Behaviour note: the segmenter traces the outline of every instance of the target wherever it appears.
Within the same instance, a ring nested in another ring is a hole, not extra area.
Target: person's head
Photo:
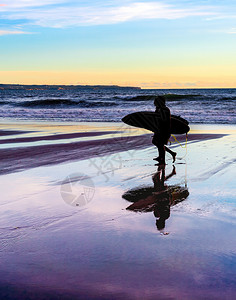
[[[159,96],[155,97],[154,101],[154,105],[157,107],[165,107],[165,98],[162,96]]]
[[[165,219],[161,219],[161,218],[157,220],[156,221],[156,226],[158,230],[161,230],[165,228]]]

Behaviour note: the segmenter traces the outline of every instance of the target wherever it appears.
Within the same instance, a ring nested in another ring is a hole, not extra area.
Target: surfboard
[[[171,207],[186,199],[189,195],[189,193],[187,187],[184,187],[176,185],[171,185],[162,190],[157,190],[153,187],[147,187],[129,190],[122,195],[122,198],[129,201],[134,203],[132,204],[125,209],[130,210],[144,212],[152,211],[154,207],[157,203],[159,201],[161,201],[166,198],[170,200]]]
[[[158,132],[159,130],[159,123],[161,116],[154,112],[145,111],[141,111],[143,112],[136,112],[125,116],[122,120],[125,124],[136,127],[143,128],[149,130],[153,132]],[[173,115],[171,115],[171,133],[174,134],[186,134],[190,129],[188,121],[183,118],[179,116]]]

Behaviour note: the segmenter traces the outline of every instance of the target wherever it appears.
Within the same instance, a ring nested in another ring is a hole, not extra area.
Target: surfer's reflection
[[[170,207],[184,200],[188,197],[189,193],[187,187],[182,187],[178,185],[166,186],[165,181],[177,173],[174,165],[171,173],[167,176],[165,176],[165,165],[159,165],[156,173],[155,173],[152,178],[155,187],[148,187],[130,190],[125,193],[122,197],[128,201],[133,202],[127,209],[139,212],[149,212],[153,211],[154,215],[156,218],[156,224],[157,228],[160,232],[164,234],[169,234],[164,232],[165,225],[165,221],[170,217]]]

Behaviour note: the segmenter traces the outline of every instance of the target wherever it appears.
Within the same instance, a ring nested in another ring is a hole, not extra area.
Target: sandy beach
[[[5,122],[1,121],[0,126],[0,174],[1,178],[0,225],[1,239],[0,262],[0,299],[236,299],[236,285],[235,272],[236,264],[235,247],[236,241],[235,218],[236,214],[235,193],[235,171],[236,125],[204,125],[190,124],[191,128],[186,146],[185,136],[172,137],[171,149],[177,152],[177,158],[174,164],[168,154],[165,174],[168,178],[165,182],[165,193],[172,195],[164,228],[158,228],[156,210],[166,201],[158,198],[160,193],[155,188],[155,179],[160,171],[153,158],[157,155],[157,151],[151,143],[152,135],[147,131],[126,126],[120,123],[87,123]]]

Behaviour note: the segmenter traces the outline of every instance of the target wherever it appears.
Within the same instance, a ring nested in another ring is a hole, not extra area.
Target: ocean
[[[120,122],[122,117],[130,113],[141,111],[154,111],[153,100],[153,96],[163,95],[166,99],[166,104],[170,109],[172,114],[179,115],[187,120],[191,123],[214,124],[236,124],[236,112],[235,108],[236,100],[236,89],[144,89],[124,87],[124,88],[113,86],[109,87],[89,86],[30,86],[8,85],[0,85],[0,120],[27,120],[44,121],[75,122]]]

